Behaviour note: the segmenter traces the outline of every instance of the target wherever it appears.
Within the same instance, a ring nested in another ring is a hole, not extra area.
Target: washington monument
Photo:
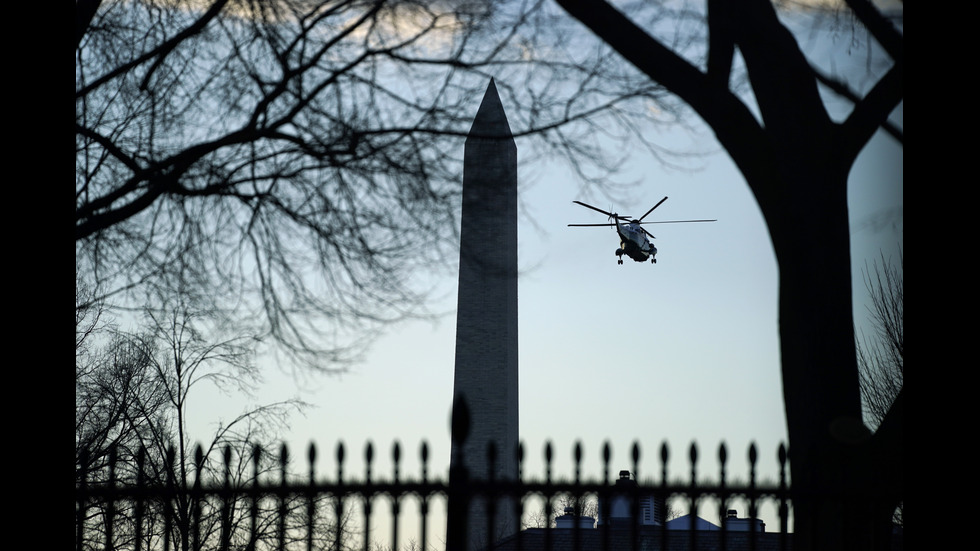
[[[454,426],[450,481],[464,481],[473,488],[487,481],[517,480],[516,448],[519,437],[518,410],[518,297],[517,264],[517,152],[514,140],[495,85],[492,78],[465,142],[463,177],[454,388],[454,405],[464,399],[469,416],[468,435],[462,446]],[[466,526],[466,545],[459,543],[460,550],[484,548],[490,540],[518,532],[519,524],[511,501],[499,500],[494,506],[477,496],[469,503]],[[462,519],[450,509],[449,543],[461,542]],[[493,472],[489,472],[487,448],[491,441],[496,451]],[[488,527],[488,518],[492,518],[493,527]]]

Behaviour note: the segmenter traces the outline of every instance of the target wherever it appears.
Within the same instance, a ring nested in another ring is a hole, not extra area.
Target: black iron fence
[[[199,550],[325,549],[330,550],[415,550],[472,548],[465,508],[476,498],[490,504],[509,503],[522,528],[509,534],[495,533],[495,519],[504,513],[492,505],[485,514],[487,539],[479,547],[503,549],[675,549],[762,550],[791,549],[789,489],[785,448],[778,449],[779,471],[774,482],[760,483],[756,471],[758,453],[754,445],[748,449],[749,469],[743,482],[732,482],[727,448],[722,444],[717,450],[718,478],[706,483],[698,472],[699,450],[693,443],[687,452],[690,469],[679,478],[666,470],[670,452],[665,443],[660,449],[661,472],[655,477],[639,478],[640,449],[633,445],[631,471],[612,470],[609,445],[603,449],[603,475],[595,480],[581,477],[582,446],[576,444],[572,476],[559,478],[552,475],[552,445],[545,445],[546,475],[539,479],[519,475],[517,481],[453,474],[448,479],[431,477],[428,445],[420,447],[421,471],[415,478],[403,475],[401,446],[392,446],[392,473],[379,477],[373,472],[374,446],[366,445],[364,474],[352,479],[345,473],[346,451],[342,443],[335,448],[337,471],[330,476],[315,472],[317,448],[311,444],[305,459],[308,465],[302,476],[289,472],[289,455],[285,445],[272,457],[256,446],[246,458],[237,458],[228,450],[211,466],[199,447],[185,477],[172,449],[165,460],[154,462],[149,452],[141,449],[123,469],[117,453],[96,470],[76,469],[76,549]],[[778,527],[754,521],[762,503],[777,511]],[[368,530],[378,517],[387,517],[387,535]],[[405,536],[407,516],[417,521],[411,536]],[[736,501],[741,506],[742,518],[729,512]],[[523,446],[518,448],[519,474],[524,464]],[[671,525],[687,520],[687,529],[671,529]],[[719,519],[708,525],[700,516]],[[80,465],[92,465],[82,453]],[[657,509],[651,517],[643,505]],[[684,511],[690,516],[669,520]],[[590,506],[592,518],[581,514]],[[447,532],[446,517],[454,523]]]

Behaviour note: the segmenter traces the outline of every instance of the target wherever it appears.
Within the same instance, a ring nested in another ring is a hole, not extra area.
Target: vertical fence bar
[[[497,535],[495,525],[496,510],[498,505],[498,496],[503,495],[496,492],[496,480],[495,476],[497,456],[497,450],[496,443],[492,440],[488,440],[485,452],[486,453],[487,471],[485,480],[488,482],[487,491],[483,497],[486,514],[486,535],[488,542],[488,548],[492,549]]]
[[[175,458],[177,453],[172,445],[167,448],[166,463],[166,473],[167,481],[166,490],[163,501],[164,507],[164,551],[169,551],[172,543],[171,540],[174,520],[173,517],[173,506],[176,500]]]
[[[344,502],[343,464],[345,456],[345,449],[342,442],[338,442],[336,450],[337,468],[337,490],[335,494],[335,513],[337,525],[334,536],[334,549],[339,551],[342,547],[342,525]]]
[[[420,521],[421,541],[421,551],[428,551],[427,546],[427,527],[428,501],[429,497],[428,493],[422,493],[420,497],[420,509],[421,517]],[[428,445],[424,440],[421,445],[420,454],[422,466],[421,479],[423,488],[428,485],[428,467],[427,463],[429,455]]]
[[[698,518],[697,514],[699,505],[699,496],[697,487],[696,466],[698,455],[697,444],[693,441],[689,449],[690,471],[690,483],[691,492],[689,497],[690,501],[690,520],[689,533],[690,549],[696,549],[697,541],[697,522]]]
[[[749,448],[749,464],[750,472],[749,476],[750,482],[749,484],[750,494],[748,518],[750,523],[749,528],[750,551],[755,551],[757,547],[757,539],[756,535],[757,531],[756,523],[757,511],[757,489],[756,473],[758,456],[756,447],[753,441]]]
[[[88,498],[88,480],[89,452],[87,449],[83,449],[80,454],[79,464],[80,468],[76,476],[78,479],[76,490],[76,551],[81,551],[84,546],[86,513]]]
[[[315,470],[315,466],[317,451],[315,444],[311,442],[308,449],[308,489],[306,493],[307,505],[307,525],[306,529],[307,551],[313,551],[314,538],[316,527],[316,508],[318,495],[315,490],[316,485]],[[338,518],[338,524],[337,529],[340,530],[340,522]]]
[[[192,536],[191,540],[194,550],[201,549],[201,525],[203,490],[203,482],[202,478],[204,465],[204,458],[203,449],[199,444],[195,448],[195,479],[192,491],[189,497],[190,501],[192,514],[191,519],[191,526]]]
[[[231,495],[231,475],[230,471],[231,457],[231,450],[229,446],[225,446],[223,451],[222,480],[223,495],[220,500],[221,505],[220,522],[220,550],[227,551],[230,547],[231,533],[231,512],[230,510],[233,499]]]
[[[286,541],[286,523],[287,505],[286,505],[288,486],[287,470],[288,456],[287,446],[283,443],[280,447],[279,461],[280,477],[280,484],[277,501],[278,505],[277,533],[278,547],[279,550],[284,550]]]
[[[673,496],[667,492],[668,482],[668,470],[667,466],[669,457],[669,449],[665,440],[661,446],[660,454],[661,464],[661,491],[664,498],[665,509],[668,502]],[[660,530],[661,540],[661,549],[666,549],[667,543],[667,511],[664,511],[664,522]]]
[[[468,538],[468,524],[469,502],[470,496],[468,490],[468,471],[465,465],[464,445],[469,434],[470,423],[468,407],[460,394],[454,401],[451,420],[451,444],[453,456],[450,463],[447,521],[447,549],[454,550],[462,550],[467,548]]]
[[[602,547],[603,551],[608,551],[610,548],[610,534],[611,530],[610,521],[611,505],[612,495],[609,489],[611,485],[609,473],[611,460],[611,446],[608,440],[604,442],[602,454],[603,460],[603,493],[600,493],[600,506],[599,517],[602,521]]]
[[[553,511],[552,506],[552,499],[553,495],[550,491],[546,491],[544,496],[545,498],[545,519],[546,523],[545,540],[545,549],[549,551],[553,549],[552,539],[551,520]],[[545,462],[545,484],[547,488],[552,487],[552,465],[553,451],[551,441],[546,441],[544,452]]]
[[[639,543],[639,519],[639,465],[640,451],[638,442],[634,442],[631,450],[632,462],[632,470],[636,484],[630,485],[631,497],[630,501],[631,519],[631,549],[636,550],[640,548]]]
[[[137,470],[135,516],[134,536],[135,540],[135,551],[141,551],[143,534],[143,525],[145,513],[145,505],[147,498],[147,489],[145,472],[144,467],[145,467],[146,451],[145,447],[140,446],[137,456]]]
[[[786,502],[788,493],[788,487],[786,479],[786,475],[787,451],[784,444],[781,443],[778,450],[779,472],[779,500],[780,534],[780,547],[784,550],[788,548],[788,520],[789,514]]]
[[[368,489],[371,487],[371,478],[373,455],[373,445],[371,441],[368,441],[365,448],[365,490],[361,496],[364,501],[363,509],[364,525],[364,551],[370,551],[370,525],[372,513],[372,502],[373,496]]]
[[[256,542],[258,526],[258,514],[259,502],[261,498],[260,491],[260,482],[259,478],[260,468],[260,462],[262,458],[262,449],[260,445],[254,445],[252,448],[252,491],[250,492],[249,507],[249,528],[248,541],[246,551],[254,551],[256,547]]]
[[[398,531],[400,507],[400,495],[396,489],[399,485],[399,465],[401,452],[399,442],[396,440],[393,445],[392,453],[393,465],[393,480],[395,489],[391,491],[392,507],[392,547],[393,551],[398,551],[399,536]]]
[[[728,538],[727,534],[728,530],[727,512],[728,502],[728,496],[726,486],[726,474],[727,450],[723,441],[719,447],[718,455],[720,467],[720,476],[718,497],[719,501],[719,516],[721,523],[721,551],[727,551]]]
[[[523,485],[524,447],[524,443],[518,440],[518,444],[515,450],[515,459],[517,463],[517,478],[516,482],[519,489]],[[526,496],[523,491],[513,501],[515,509],[515,517],[518,524],[522,523],[524,504],[524,500]],[[519,534],[517,538],[517,550],[522,551],[524,547],[524,539],[523,534]]]
[[[582,446],[580,441],[576,441],[574,447],[573,455],[574,469],[574,484],[575,490],[573,493],[574,500],[573,521],[573,551],[580,551],[581,547],[581,523],[579,517],[582,512],[581,474],[581,464],[583,456]]]
[[[114,493],[111,493],[106,501],[106,551],[112,551],[114,548],[114,528],[115,506]],[[109,451],[109,473],[108,486],[111,492],[115,488],[117,452],[116,448],[113,444]]]

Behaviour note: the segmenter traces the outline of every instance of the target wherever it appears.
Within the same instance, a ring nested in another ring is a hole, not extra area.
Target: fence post
[[[468,436],[470,420],[468,408],[462,395],[458,395],[454,401],[451,423],[451,443],[452,453],[456,456],[452,458],[449,477],[447,530],[447,551],[463,551],[467,550],[468,534],[468,513],[469,509],[468,470],[465,465],[464,444]]]

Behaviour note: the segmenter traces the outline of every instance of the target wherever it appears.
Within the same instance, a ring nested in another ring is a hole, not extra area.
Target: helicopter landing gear
[[[619,257],[617,261],[618,264],[621,265],[623,264],[622,256],[625,252],[622,248],[618,248],[617,250],[616,248],[615,254]]]
[[[656,264],[657,262],[656,258],[652,258],[651,261],[652,263]]]
[[[623,261],[621,258],[617,260],[617,263],[620,265],[624,264],[623,263]]]

